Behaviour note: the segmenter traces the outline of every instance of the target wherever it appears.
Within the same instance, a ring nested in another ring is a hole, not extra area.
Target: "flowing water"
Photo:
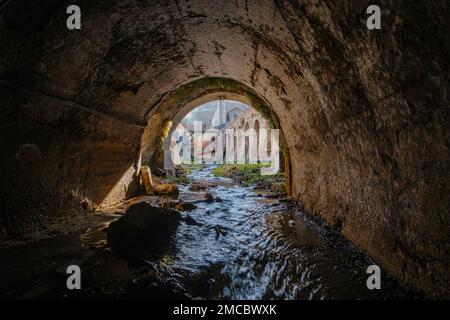
[[[80,294],[93,298],[104,296],[109,297],[152,297],[145,293],[154,285],[145,276],[156,269],[159,276],[170,280],[171,290],[175,287],[189,297],[204,299],[393,299],[412,298],[412,294],[401,287],[383,271],[382,274],[382,289],[371,291],[366,287],[366,268],[374,263],[338,235],[315,221],[295,204],[251,188],[241,186],[226,178],[215,177],[210,167],[193,171],[189,175],[190,184],[180,186],[180,200],[195,202],[198,208],[188,214],[201,225],[181,224],[170,248],[160,254],[146,257],[143,262],[133,263],[114,256],[106,246],[105,226],[92,228],[78,234],[71,234],[39,242],[16,249],[0,251],[0,281],[1,297],[68,297],[65,288],[55,289],[53,283],[65,284],[65,266],[73,263],[82,265],[84,291]],[[191,183],[203,183],[217,199],[213,202],[202,201],[206,191],[190,191]],[[161,297],[160,290],[152,296]]]
[[[191,182],[200,182],[210,186],[209,190],[221,200],[212,203],[198,202],[198,208],[188,214],[204,226],[193,226],[184,224],[178,229],[174,253],[164,258],[165,264],[173,273],[177,275],[182,286],[186,287],[194,297],[221,299],[363,299],[402,298],[408,296],[389,276],[383,275],[383,290],[369,291],[366,285],[366,268],[373,263],[342,238],[320,226],[301,212],[297,206],[257,193],[254,189],[237,185],[229,179],[214,177],[211,167],[201,170],[195,170],[188,177]],[[196,193],[189,191],[188,186],[182,186],[180,199],[191,200],[196,198]],[[225,233],[218,232],[217,225]]]

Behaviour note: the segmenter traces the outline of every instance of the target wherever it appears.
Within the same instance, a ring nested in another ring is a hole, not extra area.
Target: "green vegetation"
[[[269,167],[269,164],[234,164],[232,165],[223,165],[219,166],[213,170],[214,175],[220,177],[228,177],[240,182],[248,186],[257,184],[266,189],[272,189],[274,186],[278,188],[280,184],[283,185],[285,184],[283,172],[276,173],[278,174],[270,176],[262,176],[260,173],[260,169],[263,167]]]
[[[228,177],[233,178],[242,182],[249,185],[257,183],[264,176],[261,176],[260,171],[261,167],[266,167],[269,165],[263,164],[243,164],[239,165],[235,164],[233,165],[223,165],[219,166],[213,170],[214,175],[220,177]]]
[[[186,165],[182,165],[182,167],[185,171],[187,175],[191,173],[192,173],[193,170],[200,169],[204,168],[206,166],[203,164],[188,164]]]
[[[203,168],[206,166],[203,164],[188,164],[190,165],[186,165],[176,166],[174,171],[173,174],[167,175],[165,180],[169,183],[180,184],[185,184],[189,183],[189,180],[187,176],[188,175],[194,170]]]
[[[185,184],[189,183],[189,181],[187,177],[185,176],[169,176],[165,179],[167,183],[180,184]]]

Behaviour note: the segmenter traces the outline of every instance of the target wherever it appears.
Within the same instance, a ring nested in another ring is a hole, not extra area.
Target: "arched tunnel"
[[[449,204],[450,182],[450,110],[449,106],[450,6],[447,1],[414,1],[398,0],[376,1],[287,0],[229,1],[188,0],[159,1],[153,0],[73,1],[81,10],[81,30],[69,30],[66,26],[68,2],[58,0],[34,1],[2,1],[0,12],[0,84],[2,153],[0,238],[6,240],[29,234],[65,216],[103,208],[130,198],[138,192],[140,165],[149,165],[154,173],[161,167],[163,135],[169,123],[178,122],[189,111],[200,104],[223,96],[247,103],[273,120],[282,133],[286,151],[285,163],[289,194],[307,211],[341,234],[402,283],[422,291],[429,297],[450,297],[450,223]],[[366,9],[373,2],[381,5],[382,11],[382,30],[368,30]]]

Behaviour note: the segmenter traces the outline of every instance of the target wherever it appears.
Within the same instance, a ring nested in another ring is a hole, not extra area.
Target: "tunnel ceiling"
[[[365,28],[367,1],[266,0],[250,1],[74,1],[82,10],[82,29],[74,32],[66,29],[65,1],[45,1],[41,4],[24,0],[11,2],[1,10],[0,27],[0,48],[0,78],[49,95],[63,98],[130,122],[145,124],[156,119],[146,117],[162,106],[165,98],[182,86],[200,79],[220,78],[233,80],[247,87],[266,103],[278,119],[288,146],[292,167],[292,194],[311,212],[320,216],[400,278],[425,290],[448,294],[450,244],[448,206],[449,176],[449,52],[450,9],[447,1],[383,1],[383,29],[371,32]],[[2,96],[8,111],[3,115],[9,125],[3,124],[2,132],[9,135],[12,124],[20,128],[3,147],[15,155],[17,146],[31,141],[40,147],[44,158],[53,159],[58,173],[66,177],[85,177],[82,187],[85,195],[97,205],[135,161],[143,129],[21,94],[14,95],[3,87]],[[67,159],[71,159],[70,168],[65,165]]]
[[[36,27],[30,30],[30,26],[14,25],[25,34],[31,34],[31,41],[4,48],[4,59],[15,59],[15,64],[3,64],[2,73],[18,75],[19,81],[41,91],[70,99],[97,109],[143,123],[147,113],[169,92],[193,80],[204,77],[217,77],[230,78],[249,86],[270,102],[287,132],[295,133],[298,143],[291,142],[291,147],[299,151],[321,148],[334,143],[336,139],[348,139],[356,130],[346,128],[346,123],[364,121],[360,134],[369,135],[384,125],[383,121],[392,113],[403,113],[385,105],[416,83],[442,77],[441,70],[447,67],[446,50],[448,44],[443,30],[436,30],[438,37],[417,53],[416,46],[423,44],[429,30],[422,30],[422,34],[411,34],[410,29],[418,30],[416,15],[425,11],[432,15],[444,16],[440,6],[421,8],[422,4],[403,6],[401,1],[392,2],[391,7],[401,14],[401,18],[386,16],[384,34],[370,33],[364,27],[366,5],[360,1],[335,2],[331,1],[264,1],[215,2],[211,1],[121,1],[108,2],[102,0],[97,4],[79,2],[83,15],[83,29],[78,33],[57,26],[65,26],[64,2],[48,1],[48,6],[22,13],[36,18]],[[4,14],[15,10],[24,11],[20,1],[4,9]],[[430,58],[429,51],[438,48],[441,54]],[[14,21],[5,20],[6,27],[10,30]],[[406,62],[398,64],[400,50]],[[381,35],[391,32],[388,38]],[[439,31],[442,37],[439,43]]]

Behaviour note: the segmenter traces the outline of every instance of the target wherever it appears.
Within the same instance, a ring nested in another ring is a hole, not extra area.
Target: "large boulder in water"
[[[192,211],[198,208],[197,207],[195,204],[188,202],[182,202],[178,204],[177,204],[175,208],[176,210],[181,211]]]
[[[107,234],[108,243],[112,250],[118,254],[124,256],[136,257],[159,251],[163,248],[170,244],[178,228],[181,218],[181,214],[177,211],[165,208],[154,207],[147,203],[142,202],[131,206],[121,218],[110,224]]]

